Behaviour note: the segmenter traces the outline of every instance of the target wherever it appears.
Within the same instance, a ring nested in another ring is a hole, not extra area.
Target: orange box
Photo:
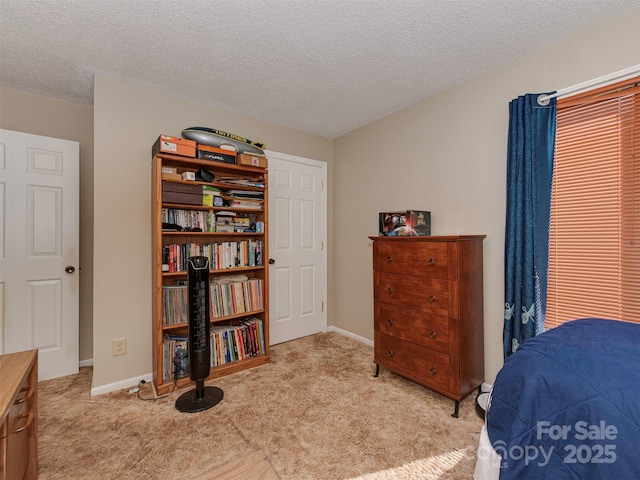
[[[237,164],[242,165],[247,165],[254,166],[262,168],[267,168],[267,158],[261,155],[257,155],[249,153],[242,153],[237,156]]]
[[[160,135],[152,148],[152,155],[156,155],[158,153],[169,153],[183,156],[192,157],[196,157],[196,142],[192,140],[179,138],[166,135]]]

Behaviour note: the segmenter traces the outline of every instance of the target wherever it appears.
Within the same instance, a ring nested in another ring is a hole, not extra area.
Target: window
[[[640,323],[640,76],[620,83],[559,100],[557,104],[557,124],[551,209],[548,294],[545,326],[547,330],[569,320],[584,317],[595,317],[617,319]]]

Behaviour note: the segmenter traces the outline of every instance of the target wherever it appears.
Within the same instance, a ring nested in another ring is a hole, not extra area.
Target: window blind
[[[549,329],[569,320],[585,317],[598,317],[640,322],[640,86],[640,76],[630,80],[559,100],[557,104],[557,124],[551,208],[548,291],[545,329]]]

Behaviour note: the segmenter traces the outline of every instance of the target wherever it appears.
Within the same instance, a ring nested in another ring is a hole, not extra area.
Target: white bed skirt
[[[474,480],[498,480],[499,478],[501,458],[497,452],[493,448],[489,439],[485,423],[482,428],[477,453],[477,460],[473,476]]]

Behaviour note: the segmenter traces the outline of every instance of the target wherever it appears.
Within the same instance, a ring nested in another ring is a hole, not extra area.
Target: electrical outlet
[[[126,338],[122,338],[120,339],[116,339],[112,341],[112,346],[113,356],[123,355],[126,354]]]

